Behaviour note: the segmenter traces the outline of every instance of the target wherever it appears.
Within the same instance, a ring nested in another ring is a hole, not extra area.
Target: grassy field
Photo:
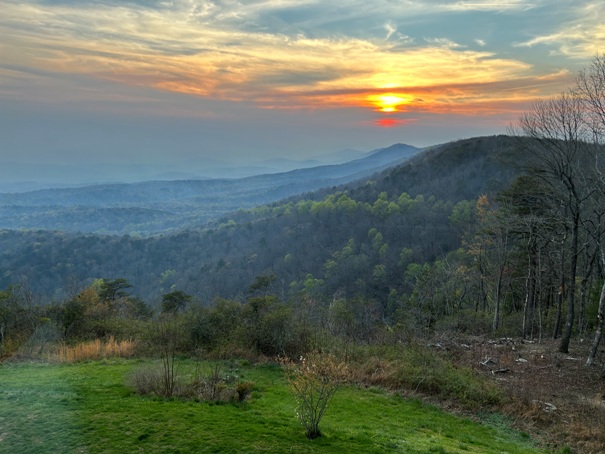
[[[138,396],[127,385],[127,378],[133,369],[148,363],[141,360],[109,360],[65,365],[35,364],[0,364],[0,452],[13,453],[181,453],[195,452],[238,453],[242,452],[285,453],[333,452],[338,453],[531,453],[544,452],[532,446],[529,436],[511,430],[496,422],[481,424],[451,415],[417,401],[404,399],[377,389],[342,388],[337,394],[321,425],[324,436],[312,441],[307,439],[295,415],[295,403],[277,366],[266,365],[254,367],[232,364],[230,372],[256,384],[250,399],[242,404],[221,404]],[[195,364],[187,362],[181,367],[184,373],[191,372]]]

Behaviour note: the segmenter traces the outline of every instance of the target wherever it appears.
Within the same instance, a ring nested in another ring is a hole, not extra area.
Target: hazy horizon
[[[0,192],[18,192],[55,187],[74,187],[95,184],[131,183],[155,180],[172,180],[230,178],[238,179],[256,175],[285,172],[292,170],[320,166],[341,164],[365,157],[385,147],[380,147],[372,150],[362,150],[344,149],[299,160],[286,157],[254,160],[239,162],[232,160],[208,159],[203,157],[186,161],[167,162],[154,164],[144,163],[99,162],[81,163],[43,163],[14,161],[5,163],[0,168]]]

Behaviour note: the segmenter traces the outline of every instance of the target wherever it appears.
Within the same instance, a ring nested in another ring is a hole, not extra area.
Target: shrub
[[[232,400],[235,391],[227,386],[229,379],[222,371],[221,363],[217,361],[211,365],[209,372],[206,373],[195,378],[192,384],[194,396],[202,400],[217,402],[222,402]]]
[[[297,414],[306,431],[306,435],[310,440],[321,436],[319,424],[338,388],[347,377],[347,366],[342,362],[338,362],[333,355],[314,352],[305,357],[301,357],[299,363],[293,363],[285,358],[282,362],[286,370],[288,382],[297,402]]]
[[[197,373],[189,383],[185,383],[180,375],[176,376],[169,395],[166,391],[165,368],[163,363],[152,366],[146,366],[136,369],[129,378],[127,383],[139,394],[144,395],[153,394],[166,397],[176,397],[221,403],[230,402],[243,402],[250,395],[254,388],[254,383],[249,381],[238,382],[237,377],[223,372],[222,364],[218,361],[210,365],[210,370],[205,374]]]
[[[137,368],[130,376],[127,383],[139,394],[143,395],[154,394],[161,394],[163,377],[160,369],[147,366],[145,367]]]
[[[242,402],[246,400],[246,399],[252,392],[255,386],[253,382],[249,381],[242,382],[238,382],[235,387],[236,398],[238,402]]]
[[[150,322],[147,335],[147,340],[150,348],[160,357],[162,366],[161,370],[162,374],[162,394],[167,397],[172,396],[175,392],[179,378],[177,354],[181,349],[184,340],[183,329],[184,319],[178,317],[174,314],[160,314],[160,316]]]

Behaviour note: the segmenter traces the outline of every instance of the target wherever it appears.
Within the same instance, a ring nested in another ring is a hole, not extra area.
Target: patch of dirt
[[[586,367],[586,360],[591,341],[572,340],[568,354],[558,352],[559,340],[530,341],[510,338],[491,339],[474,337],[446,339],[442,337],[432,342],[432,347],[445,350],[456,363],[470,368],[494,382],[505,391],[510,400],[500,410],[512,419],[516,427],[539,439],[549,449],[555,451],[567,446],[575,453],[605,453],[605,380],[600,378],[605,359],[605,351],[601,348],[593,366]]]

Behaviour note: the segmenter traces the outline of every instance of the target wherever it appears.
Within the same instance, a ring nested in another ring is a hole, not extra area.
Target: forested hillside
[[[67,282],[83,284],[98,277],[124,277],[134,285],[134,292],[150,302],[157,302],[163,292],[176,287],[208,303],[215,297],[242,298],[251,282],[259,275],[275,275],[274,286],[283,299],[308,291],[329,299],[335,294],[351,297],[361,297],[394,305],[410,288],[409,265],[429,263],[458,248],[465,223],[469,222],[476,197],[505,187],[517,172],[504,161],[515,160],[516,149],[510,137],[500,136],[465,140],[437,147],[403,164],[356,183],[245,211],[241,210],[210,224],[206,228],[184,231],[156,238],[141,239],[128,236],[103,236],[37,231],[4,231],[0,236],[0,266],[3,286],[26,275],[33,290],[47,298],[63,298]]]

